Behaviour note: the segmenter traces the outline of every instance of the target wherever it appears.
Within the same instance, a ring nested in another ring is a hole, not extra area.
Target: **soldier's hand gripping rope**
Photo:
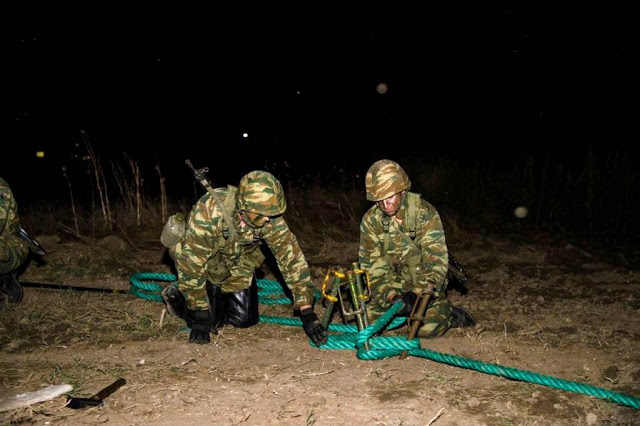
[[[404,305],[402,309],[398,311],[397,316],[405,316],[409,315],[412,310],[418,297],[413,291],[409,291],[399,295],[395,295],[391,301],[391,304],[399,303],[403,303]]]

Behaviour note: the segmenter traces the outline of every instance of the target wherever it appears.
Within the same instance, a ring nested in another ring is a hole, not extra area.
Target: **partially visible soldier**
[[[411,187],[410,179],[400,165],[390,160],[379,160],[370,167],[365,177],[366,199],[376,203],[365,214],[361,220],[359,259],[362,268],[369,272],[373,300],[367,305],[369,319],[373,321],[385,312],[392,304],[403,303],[404,307],[397,314],[409,315],[419,293],[434,283],[435,297],[429,302],[423,323],[418,332],[418,337],[429,338],[441,336],[450,328],[475,325],[475,320],[465,309],[452,306],[446,295],[448,263],[448,254],[442,222],[436,209],[416,193],[408,192]]]
[[[23,296],[23,289],[17,279],[17,270],[27,259],[29,251],[28,245],[20,236],[20,224],[17,205],[12,192],[8,184],[4,179],[0,178],[0,309],[4,304],[5,299],[12,303],[16,303],[20,302]]]
[[[177,287],[169,286],[163,292],[163,297],[171,313],[184,319],[191,328],[190,342],[203,344],[210,342],[210,331],[216,331],[220,316],[230,309],[241,314],[239,319],[227,323],[242,327],[253,325],[257,320],[257,297],[254,272],[265,259],[259,248],[264,241],[274,255],[278,266],[293,296],[294,308],[299,308],[304,330],[317,346],[327,342],[327,333],[313,310],[313,285],[307,262],[297,240],[282,216],[286,208],[286,202],[281,183],[270,173],[263,171],[252,171],[242,178],[237,188],[232,186],[214,189],[216,197],[207,192],[192,208],[186,223],[185,235],[168,251],[175,262],[178,275]],[[223,304],[219,297],[220,292],[228,297]],[[246,316],[255,309],[254,320]]]

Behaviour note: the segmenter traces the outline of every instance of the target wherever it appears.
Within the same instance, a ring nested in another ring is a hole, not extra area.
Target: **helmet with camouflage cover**
[[[399,164],[393,161],[384,159],[375,162],[369,169],[365,177],[366,195],[367,200],[372,201],[379,201],[387,198],[399,192],[410,189],[411,183],[408,176]]]
[[[286,202],[283,189],[281,183],[270,173],[261,170],[257,170],[249,173],[242,178],[238,186],[236,199],[238,209],[244,211],[255,213],[265,216],[276,216],[282,214],[286,209]]]

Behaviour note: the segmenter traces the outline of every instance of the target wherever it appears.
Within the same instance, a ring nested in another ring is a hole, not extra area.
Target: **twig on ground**
[[[166,307],[163,307],[162,311],[160,315],[159,324],[159,328],[162,329],[164,320],[165,317],[167,312]]]
[[[78,235],[75,230],[74,230],[66,225],[62,224],[61,222],[57,222],[58,227],[63,231],[79,239],[87,244],[92,244],[91,240],[85,237]]]
[[[428,422],[427,426],[429,426],[435,422],[441,415],[444,411],[445,407],[442,407],[434,417]]]

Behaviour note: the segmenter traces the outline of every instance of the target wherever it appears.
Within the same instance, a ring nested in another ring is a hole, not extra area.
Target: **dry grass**
[[[165,325],[161,331],[158,327],[160,307],[141,300],[132,300],[130,296],[123,294],[96,293],[68,290],[31,289],[29,300],[19,305],[9,305],[3,312],[1,322],[3,332],[0,336],[0,350],[6,353],[26,353],[45,350],[51,347],[61,347],[82,343],[97,347],[103,347],[110,344],[130,340],[143,340],[157,338],[162,335],[166,338],[168,334],[177,331],[175,326]]]
[[[640,175],[630,154],[622,152],[599,155],[590,150],[567,161],[533,157],[506,165],[493,162],[463,162],[445,158],[421,158],[416,156],[396,159],[405,168],[413,183],[412,190],[420,193],[437,208],[441,215],[448,233],[458,233],[461,227],[495,231],[527,225],[542,226],[555,231],[585,232],[589,234],[626,237],[637,231],[638,200],[640,196]],[[94,150],[87,135],[83,134],[81,160],[65,165],[60,187],[50,191],[61,194],[63,202],[19,206],[23,221],[33,235],[57,233],[56,223],[60,222],[84,236],[99,237],[111,233],[126,234],[125,230],[162,225],[168,215],[179,211],[187,213],[198,196],[205,193],[196,182],[186,181],[181,185],[182,191],[172,193],[166,186],[168,181],[174,185],[189,173],[177,173],[175,167],[184,167],[182,160],[170,165],[148,158],[135,158],[125,153],[121,158],[104,160],[99,152]],[[330,239],[338,241],[357,240],[360,218],[371,205],[365,198],[364,171],[330,164],[309,168],[282,162],[265,161],[264,169],[273,173],[283,183],[289,208],[285,215],[299,238],[307,246]],[[528,208],[528,215],[522,219],[514,218],[514,209],[520,206]],[[173,174],[161,173],[161,166],[167,167]],[[216,182],[220,186],[238,182]],[[108,161],[111,167],[104,167],[103,161]]]

